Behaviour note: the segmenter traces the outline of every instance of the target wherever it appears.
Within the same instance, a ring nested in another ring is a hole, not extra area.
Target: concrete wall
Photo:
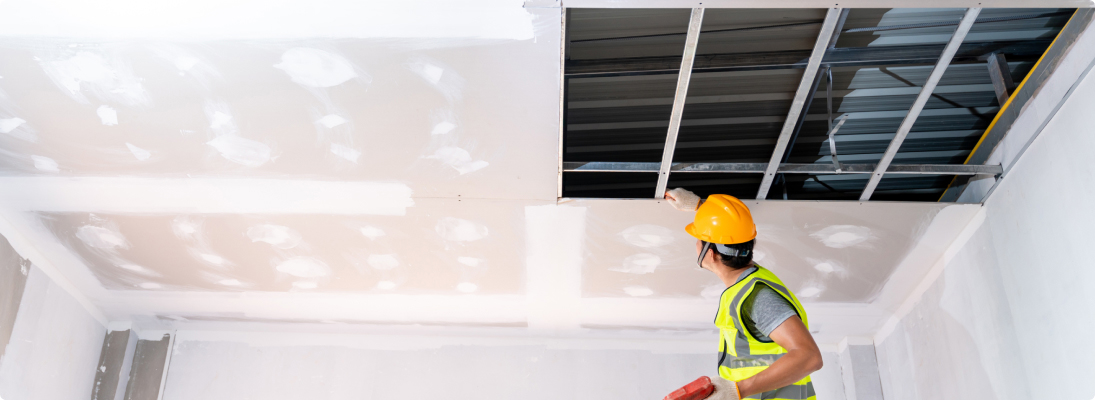
[[[105,330],[79,303],[47,277],[41,270],[22,261],[4,239],[0,244],[0,273],[5,279],[10,276],[18,277],[24,272],[12,273],[26,269],[25,285],[18,289],[22,294],[16,307],[17,311],[10,326],[10,340],[0,344],[5,345],[0,361],[0,398],[7,400],[61,400],[84,399],[90,397]],[[4,281],[0,285],[0,316],[5,316],[14,300],[8,298],[10,282]],[[0,332],[4,332],[9,324],[5,318],[0,318]]]
[[[1090,155],[1095,146],[1091,113],[1095,108],[1095,78],[1086,77],[985,203],[983,222],[976,218],[968,237],[908,314],[903,316],[892,331],[884,330],[875,338],[884,393],[888,400],[939,398],[985,399],[1026,399],[1035,398],[1088,399],[1095,397],[1095,345],[1090,337],[1095,328],[1095,261],[1090,250],[1095,242],[1095,166]]]

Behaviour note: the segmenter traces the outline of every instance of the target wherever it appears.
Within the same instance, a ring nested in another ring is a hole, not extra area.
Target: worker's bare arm
[[[823,363],[820,351],[812,336],[799,317],[793,316],[785,321],[769,335],[772,340],[787,350],[787,354],[775,362],[768,368],[748,379],[738,382],[738,387],[742,397],[784,387],[795,383],[821,368]]]

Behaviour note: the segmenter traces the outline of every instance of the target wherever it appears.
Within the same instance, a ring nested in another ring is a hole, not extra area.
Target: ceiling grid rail
[[[987,174],[994,175],[1002,173],[1002,167],[998,165],[932,164],[890,164],[887,170],[887,174],[938,175],[968,175]],[[776,172],[783,174],[874,174],[877,164],[842,164],[816,163],[780,163]],[[612,172],[617,173],[640,172],[659,172],[661,163],[653,162],[564,162],[564,172]],[[670,170],[674,173],[762,173],[768,170],[768,163],[672,163]]]
[[[678,134],[680,127],[694,60],[697,48],[704,12],[704,8],[693,8],[691,13],[690,20],[675,93],[665,144],[659,170],[658,180],[654,197],[658,199],[664,198],[676,145]]]
[[[798,122],[800,113],[804,112],[806,100],[814,88],[813,84],[822,61],[829,47],[829,42],[833,35],[842,12],[842,8],[830,8],[827,12],[825,19],[811,54],[802,78],[797,89],[789,112],[777,141],[776,145],[766,169],[755,199],[765,199],[771,187],[781,161],[789,143],[793,132]]]
[[[939,59],[906,116],[899,127],[895,136],[891,141],[886,151],[883,155],[860,197],[859,201],[868,201],[873,194],[904,141],[949,65],[980,13],[981,8],[968,8],[957,28],[950,39]]]

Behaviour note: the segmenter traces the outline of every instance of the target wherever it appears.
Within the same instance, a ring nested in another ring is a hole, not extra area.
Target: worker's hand
[[[665,198],[675,209],[682,211],[697,211],[701,198],[692,192],[682,188],[677,188],[667,191],[665,194]]]
[[[740,400],[740,393],[735,382],[730,380],[724,379],[718,376],[712,376],[714,377],[709,377],[715,387],[715,391],[704,400]]]

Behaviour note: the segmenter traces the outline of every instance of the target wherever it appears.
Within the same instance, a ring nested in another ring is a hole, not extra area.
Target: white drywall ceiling
[[[564,200],[558,203],[560,9],[523,7],[521,2],[301,3],[282,8],[249,2],[186,2],[151,10],[137,1],[84,3],[9,1],[0,3],[0,163],[2,235],[96,314],[158,328],[244,323],[335,324],[349,330],[396,325],[456,326],[492,330],[571,330],[708,331],[720,286],[715,276],[694,268],[694,241],[682,229],[691,217],[655,200]],[[790,202],[750,202],[759,223],[758,262],[775,271],[808,303],[814,330],[833,343],[846,334],[867,335],[877,329],[980,207],[921,203]]]

